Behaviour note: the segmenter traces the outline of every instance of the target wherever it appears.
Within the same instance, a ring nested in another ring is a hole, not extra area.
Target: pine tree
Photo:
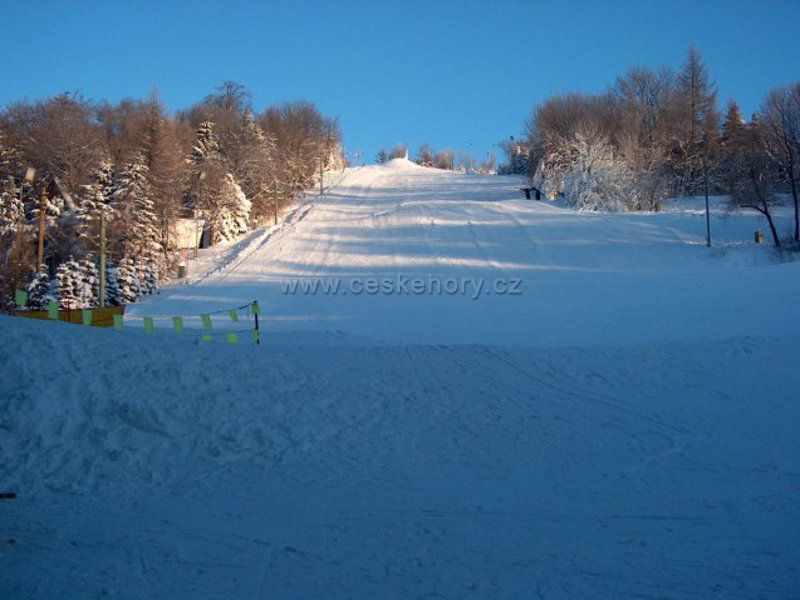
[[[136,272],[139,284],[139,288],[140,296],[144,296],[151,295],[158,292],[159,287],[158,282],[158,272],[155,263],[151,257],[147,259],[139,259],[135,261]]]
[[[24,222],[24,207],[19,197],[19,193],[14,183],[13,178],[8,178],[0,188],[0,236],[16,233],[21,222]]]
[[[81,271],[79,266],[71,257],[67,262],[60,264],[55,275],[58,282],[58,295],[60,308],[66,310],[74,310],[80,308],[80,302],[76,294],[76,275]]]
[[[264,219],[272,213],[273,194],[278,174],[278,165],[275,138],[266,134],[249,111],[243,114],[237,123],[234,134],[228,144],[224,147],[225,161],[228,170],[240,185],[245,194],[252,202],[252,212],[256,219]]]
[[[136,266],[131,258],[124,258],[120,260],[117,275],[121,299],[123,304],[135,303],[142,295],[138,273]]]
[[[0,130],[0,179],[5,179],[12,176],[19,168],[19,164],[22,158],[21,153],[7,144],[4,134]]]
[[[211,159],[218,157],[220,152],[220,146],[214,131],[214,125],[213,121],[204,121],[199,126],[196,133],[196,138],[190,154],[189,161],[193,165],[197,166]]]
[[[106,271],[106,305],[111,306],[119,306],[123,304],[123,300],[118,273],[118,268],[109,266]]]
[[[710,80],[708,72],[698,48],[691,46],[682,70],[678,75],[678,84],[677,97],[680,110],[680,124],[677,135],[675,151],[676,168],[680,176],[679,189],[675,190],[678,194],[693,194],[700,190],[702,185],[704,165],[713,157],[718,140],[718,116],[716,104],[716,87]]]
[[[722,128],[722,137],[721,142],[725,145],[735,138],[742,130],[745,123],[739,105],[735,100],[731,99],[728,104],[726,114]]]
[[[214,132],[213,122],[208,121],[201,124],[198,130],[195,144],[187,161],[192,166],[193,172],[190,178],[190,186],[186,204],[188,208],[199,211],[210,220],[212,232],[212,242],[226,238],[215,229],[216,225],[223,219],[224,203],[221,198],[225,176],[224,165],[220,151],[219,143]]]
[[[221,190],[219,202],[220,208],[217,212],[213,227],[215,238],[214,242],[230,240],[247,232],[249,228],[249,223],[251,203],[235,180],[232,174],[228,173],[225,177]]]
[[[139,262],[139,274],[140,286],[143,294],[150,295],[158,293],[159,289],[158,273],[155,261],[149,260],[146,262]]]
[[[32,310],[43,310],[47,308],[49,303],[54,299],[51,293],[49,274],[47,266],[43,264],[34,276],[27,288],[28,298],[27,306]]]
[[[161,236],[155,211],[149,179],[149,170],[142,154],[137,154],[131,162],[125,165],[118,175],[113,196],[114,204],[124,217],[126,238],[126,253],[147,256],[160,253],[161,248],[160,240]]]
[[[114,167],[108,160],[102,160],[91,176],[89,184],[82,186],[76,213],[78,235],[87,247],[93,248],[97,246],[99,235],[100,212],[105,212],[107,225],[115,213],[113,205],[115,189]]]
[[[94,262],[88,259],[84,259],[79,264],[79,272],[77,277],[76,290],[76,296],[82,308],[90,308],[99,306],[99,275],[97,267]]]

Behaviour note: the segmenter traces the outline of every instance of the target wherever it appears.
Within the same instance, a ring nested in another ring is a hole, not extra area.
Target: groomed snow
[[[312,193],[279,231],[252,234],[246,249],[228,257],[223,267],[194,285],[173,285],[154,300],[135,306],[130,312],[136,315],[200,314],[260,300],[268,331],[335,330],[376,339],[414,343],[468,343],[549,346],[644,344],[662,341],[723,339],[739,335],[781,335],[800,324],[800,303],[786,300],[800,293],[800,262],[776,265],[770,248],[752,243],[755,228],[767,229],[762,218],[753,213],[729,215],[717,199],[712,224],[715,247],[705,249],[705,219],[696,200],[685,201],[658,214],[614,214],[578,213],[546,202],[525,201],[517,178],[467,176],[418,166],[400,158],[383,165],[350,170],[332,191],[321,198]],[[352,281],[401,277],[444,280],[481,278],[489,289],[495,280],[520,279],[522,295],[484,295],[392,294],[284,295],[280,282],[295,278],[341,280],[345,292]],[[790,210],[781,210],[778,222],[782,231],[791,230]]]
[[[326,197],[309,197],[280,228],[258,232],[227,249],[193,285],[174,285],[132,312],[141,315],[197,314],[260,299],[267,328],[263,345],[202,343],[195,337],[177,338],[166,330],[147,337],[132,318],[124,333],[0,316],[0,491],[17,491],[16,500],[0,500],[0,591],[7,598],[793,598],[800,587],[800,482],[798,264],[775,264],[768,249],[748,243],[759,220],[751,215],[715,216],[718,249],[703,248],[704,217],[676,206],[658,215],[592,215],[521,199],[514,179],[460,175],[394,164],[352,170]],[[283,295],[279,279],[295,275],[351,278],[404,275],[522,277],[525,292],[517,297]]]

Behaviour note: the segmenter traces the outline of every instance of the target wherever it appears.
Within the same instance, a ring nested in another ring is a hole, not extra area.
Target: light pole
[[[711,247],[710,211],[709,208],[709,192],[708,169],[708,162],[707,158],[708,148],[708,137],[705,133],[703,143],[703,155],[702,164],[704,179],[705,210],[706,216],[706,242],[707,247]]]

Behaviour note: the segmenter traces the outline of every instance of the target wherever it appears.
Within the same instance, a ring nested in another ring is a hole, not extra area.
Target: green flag
[[[239,318],[238,317],[237,310],[235,309],[230,309],[229,312],[230,317],[232,322],[238,322]]]
[[[174,330],[177,335],[182,335],[184,331],[183,319],[182,316],[173,316],[173,320]]]
[[[253,315],[260,315],[260,309],[259,305],[257,301],[252,302],[252,311]]]
[[[202,322],[204,327],[208,329],[211,329],[212,325],[211,316],[208,314],[203,314],[205,315],[201,315]]]
[[[15,304],[19,307],[23,307],[27,305],[28,295],[26,291],[20,289],[16,289],[14,297]]]
[[[112,318],[113,318],[113,325],[115,330],[120,332],[123,331],[123,316],[119,314],[114,314]]]
[[[82,309],[81,313],[82,315],[82,322],[84,326],[91,326],[92,324],[93,314],[91,309]]]
[[[52,301],[48,303],[48,318],[52,320],[58,320],[59,316],[59,307],[58,302]]]
[[[144,330],[146,334],[152,335],[154,332],[154,321],[152,316],[143,316]]]
[[[256,344],[257,343],[260,341],[260,330],[253,330],[252,335],[253,333],[253,340]]]

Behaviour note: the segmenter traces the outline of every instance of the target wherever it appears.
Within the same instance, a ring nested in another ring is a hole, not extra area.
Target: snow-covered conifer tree
[[[99,275],[97,267],[94,262],[88,259],[84,259],[79,264],[80,269],[76,287],[77,292],[77,296],[82,308],[90,308],[99,306]]]
[[[106,305],[111,306],[118,306],[123,304],[122,292],[120,286],[117,267],[108,266],[106,270]]]
[[[121,301],[125,304],[136,302],[142,296],[138,272],[133,260],[129,258],[123,258],[120,261],[117,273],[118,282],[120,291]]]
[[[58,296],[60,308],[67,310],[74,310],[80,308],[80,303],[76,293],[76,283],[75,278],[80,270],[79,266],[71,257],[67,262],[60,264],[55,275],[58,282]]]
[[[115,182],[113,165],[108,160],[103,160],[92,174],[89,183],[82,186],[78,205],[76,209],[77,229],[80,238],[92,248],[96,245],[99,232],[99,219],[101,211],[105,212],[107,224],[113,214],[113,201],[115,194]]]
[[[7,234],[12,234],[17,231],[20,221],[24,219],[24,207],[19,197],[19,193],[15,185],[13,178],[8,178],[0,187],[0,236]]]
[[[51,293],[49,273],[47,266],[43,264],[34,276],[31,282],[27,287],[28,299],[28,307],[33,310],[42,310],[46,309],[50,301],[54,299]]]
[[[220,209],[217,213],[214,224],[215,242],[219,241],[230,240],[247,232],[249,228],[249,224],[251,204],[246,196],[232,175],[229,173],[225,176],[220,193]]]
[[[144,255],[148,256],[160,250],[160,230],[155,212],[149,180],[149,170],[143,155],[137,154],[134,159],[122,168],[117,177],[114,193],[114,204],[123,216],[127,241],[126,248],[128,254]]]
[[[152,260],[145,261],[139,261],[139,274],[140,286],[143,294],[150,295],[158,293],[159,289],[158,272],[156,263]]]
[[[211,121],[204,121],[199,126],[196,133],[196,139],[190,154],[189,162],[194,165],[199,165],[208,160],[215,157],[219,154],[220,148],[217,138],[214,132],[214,123]]]

